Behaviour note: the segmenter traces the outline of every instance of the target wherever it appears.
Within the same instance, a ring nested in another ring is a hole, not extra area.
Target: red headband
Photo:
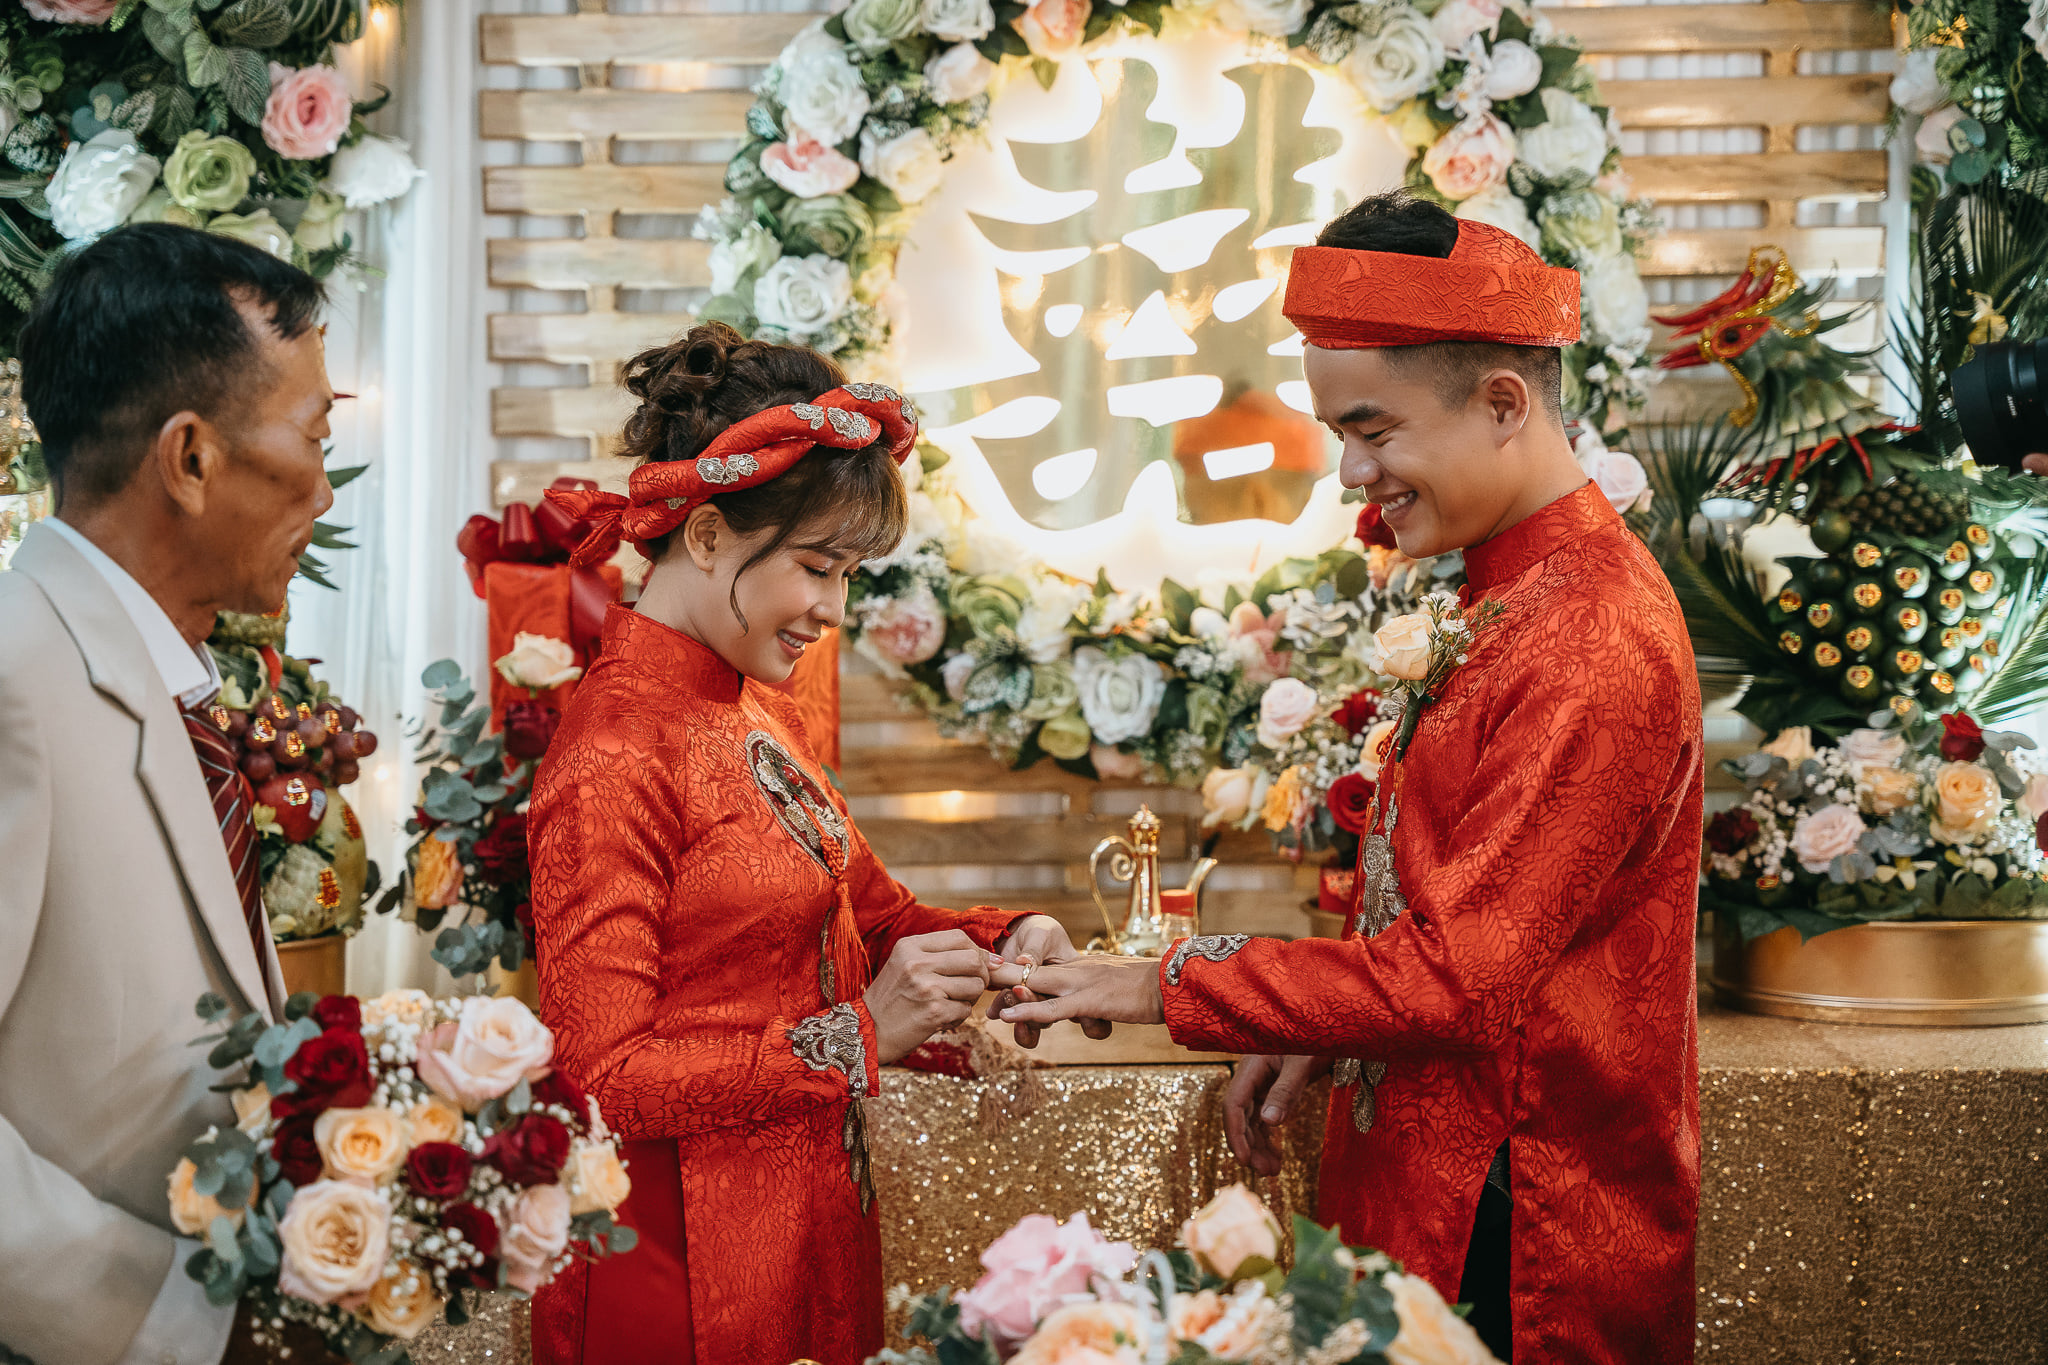
[[[900,465],[915,446],[919,428],[916,407],[891,388],[877,384],[851,383],[808,402],[767,409],[734,424],[694,459],[645,463],[630,475],[628,496],[591,490],[547,490],[545,497],[574,517],[588,520],[591,529],[571,559],[581,568],[608,560],[626,538],[645,554],[644,544],[677,529],[695,507],[715,496],[759,485],[779,476],[817,445],[856,450],[886,436],[890,456]]]
[[[1323,246],[1295,249],[1282,312],[1314,347],[1339,350],[1414,345],[1442,341],[1471,341],[1546,347],[1565,347],[1580,341],[1580,277],[1576,271],[1548,265],[1520,239],[1501,229],[1471,220],[1459,220],[1459,238],[1448,259]]]

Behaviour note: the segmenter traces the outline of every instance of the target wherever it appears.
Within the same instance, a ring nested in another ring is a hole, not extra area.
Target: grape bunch
[[[274,691],[245,712],[215,705],[212,718],[239,750],[238,766],[254,787],[261,788],[281,774],[298,774],[323,786],[344,786],[358,779],[360,761],[375,753],[379,741],[373,732],[360,728],[360,718],[352,708],[324,699],[314,703],[294,703]]]
[[[2010,580],[2038,548],[2025,536],[1998,532],[1975,522],[1955,524],[1950,533],[1925,540],[1816,523],[1813,537],[1826,558],[1794,557],[1779,560],[1792,575],[1770,604],[1769,615],[1778,646],[1854,704],[1870,704],[1888,696],[1904,696],[1934,709],[1975,692],[1999,666],[2002,636],[2013,606]]]

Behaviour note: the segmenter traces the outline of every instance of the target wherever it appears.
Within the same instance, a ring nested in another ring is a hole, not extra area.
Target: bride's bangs
[[[908,526],[908,504],[900,474],[886,454],[872,447],[831,462],[833,476],[819,481],[830,493],[803,522],[802,547],[823,552],[834,558],[854,557],[865,560],[881,557],[896,549]]]

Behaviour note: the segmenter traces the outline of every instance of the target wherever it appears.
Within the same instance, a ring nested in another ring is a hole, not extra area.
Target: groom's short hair
[[[1440,341],[1416,345],[1381,348],[1391,363],[1428,370],[1439,398],[1447,407],[1466,403],[1481,373],[1506,367],[1520,374],[1550,419],[1562,426],[1561,390],[1562,360],[1558,348],[1466,341]],[[1402,190],[1366,198],[1326,225],[1316,239],[1316,246],[1440,258],[1449,257],[1459,237],[1459,220],[1439,206]]]

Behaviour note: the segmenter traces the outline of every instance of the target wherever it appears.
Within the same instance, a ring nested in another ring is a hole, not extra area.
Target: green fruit
[[[1937,669],[1926,676],[1925,685],[1930,695],[1937,700],[1937,705],[1945,705],[1947,700],[1956,696],[1958,686],[1954,675],[1946,669]]]
[[[1881,689],[1877,670],[1866,664],[1859,663],[1851,665],[1844,670],[1838,686],[1841,696],[1852,702],[1865,703],[1873,701],[1879,696]]]
[[[1920,650],[1909,645],[1899,645],[1887,651],[1882,657],[1878,671],[1881,678],[1892,683],[1915,683],[1927,666],[1926,657]]]
[[[1948,544],[1936,563],[1936,570],[1940,577],[1949,580],[1958,579],[1968,572],[1974,561],[1970,544],[1959,536]]]
[[[1813,633],[1820,636],[1832,636],[1840,633],[1844,626],[1845,612],[1839,602],[1826,599],[1819,599],[1808,603],[1805,614],[1806,623]]]
[[[1933,569],[1925,557],[1911,550],[1899,550],[1886,558],[1884,574],[1889,593],[1897,597],[1914,599],[1926,594],[1933,578]]]
[[[1963,581],[1966,605],[1974,609],[1993,608],[2004,588],[2005,576],[2003,568],[1996,564],[1987,564],[1971,569]]]
[[[1847,572],[1841,564],[1830,560],[1814,561],[1806,571],[1806,580],[1814,595],[1832,597],[1839,595],[1847,585]]]
[[[1955,679],[1958,695],[1967,696],[1979,689],[1988,679],[1991,663],[1983,654],[1971,654],[1963,667],[1956,672]]]
[[[1927,615],[1916,603],[1907,602],[1897,605],[1889,614],[1886,621],[1886,632],[1893,645],[1915,645],[1924,635],[1927,629]]]
[[[1976,651],[1982,649],[1992,637],[1987,623],[1983,618],[1976,616],[1966,616],[1956,623],[1957,628],[1966,647]]]
[[[1874,576],[1866,576],[1853,579],[1848,586],[1844,603],[1851,613],[1861,616],[1871,616],[1882,610],[1885,601],[1884,586],[1881,580]]]
[[[1844,668],[1846,657],[1842,649],[1832,641],[1822,640],[1815,643],[1807,661],[1814,670],[1825,676],[1830,676]]]
[[[1854,569],[1861,572],[1869,572],[1875,570],[1883,563],[1885,556],[1884,549],[1875,541],[1865,538],[1856,541],[1851,545],[1845,557]]]
[[[1989,529],[1978,523],[1971,523],[1964,528],[1963,537],[1969,544],[1974,559],[1980,563],[1989,560],[1999,550],[1997,539]]]
[[[1824,512],[1814,520],[1810,528],[1811,537],[1816,547],[1825,552],[1832,553],[1843,548],[1854,537],[1854,522],[1846,513],[1838,509]]]
[[[1935,669],[1951,671],[1964,662],[1968,649],[1959,628],[1955,626],[1941,627],[1924,642],[1924,651]]]
[[[1860,661],[1882,642],[1877,630],[1870,624],[1859,623],[1849,627],[1842,638],[1841,644],[1843,649]]]
[[[1780,649],[1788,655],[1799,656],[1806,652],[1808,641],[1806,632],[1794,626],[1788,626],[1779,632],[1777,639]]]
[[[2036,538],[2021,532],[2008,532],[1999,537],[2003,542],[2002,550],[2005,556],[2015,560],[2028,561],[2036,557],[2040,551],[2040,545]]]
[[[1954,584],[1944,584],[1942,588],[1927,599],[1928,611],[1936,622],[1943,625],[1954,624],[1961,619],[1966,608],[1964,588]]]
[[[1807,591],[1804,584],[1795,577],[1786,583],[1773,600],[1770,614],[1773,624],[1803,616],[1807,599]]]

